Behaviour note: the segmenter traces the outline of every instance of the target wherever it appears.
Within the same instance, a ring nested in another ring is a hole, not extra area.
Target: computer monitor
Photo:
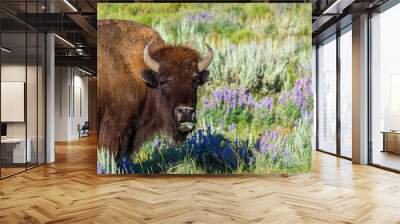
[[[2,138],[3,136],[7,136],[7,124],[5,123],[1,123],[1,134]]]

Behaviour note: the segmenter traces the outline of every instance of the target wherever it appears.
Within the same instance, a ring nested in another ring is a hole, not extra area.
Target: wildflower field
[[[157,30],[167,43],[186,43],[205,53],[204,43],[209,43],[214,50],[214,60],[209,68],[210,74],[210,81],[198,90],[197,121],[196,130],[180,145],[172,145],[162,136],[157,136],[143,145],[139,152],[122,162],[122,167],[116,167],[113,155],[103,148],[98,149],[97,171],[101,174],[126,173],[155,174],[292,174],[309,172],[311,164],[311,149],[313,97],[311,78],[311,4],[305,4],[184,4],[112,4],[98,4],[98,19],[119,19],[132,20],[152,27]]]

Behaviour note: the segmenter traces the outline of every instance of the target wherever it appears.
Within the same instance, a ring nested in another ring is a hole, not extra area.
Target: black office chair
[[[84,125],[81,128],[79,124],[78,125],[79,138],[84,137],[85,137],[89,136],[89,132],[90,126],[89,121],[85,121]]]

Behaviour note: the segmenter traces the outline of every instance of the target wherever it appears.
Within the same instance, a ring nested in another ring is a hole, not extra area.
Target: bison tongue
[[[178,130],[182,132],[189,132],[193,130],[194,126],[195,125],[191,122],[182,122],[184,123],[180,123],[178,127]]]

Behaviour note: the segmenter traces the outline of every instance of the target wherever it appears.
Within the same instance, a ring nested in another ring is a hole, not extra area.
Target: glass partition
[[[400,19],[400,5],[397,5],[384,12],[373,16],[371,20],[372,37],[371,62],[372,67],[371,80],[371,135],[372,145],[371,162],[376,165],[400,171],[400,105],[399,101],[400,91],[400,65],[398,55],[400,51],[400,32],[396,28]]]
[[[4,178],[11,175],[21,172],[45,162],[45,69],[45,60],[46,56],[45,49],[45,35],[39,31],[21,22],[10,16],[0,12],[0,44],[1,48],[0,67],[0,89],[1,95],[0,99],[1,103],[0,108],[1,133],[0,156],[0,178]],[[44,4],[44,1],[20,1],[18,4],[18,13],[25,13],[23,12],[35,13],[43,11],[42,7],[38,7]],[[4,6],[5,2],[1,2],[0,6]],[[8,25],[12,23],[17,25]]]
[[[27,69],[26,62],[27,58],[26,37],[26,32],[11,32],[9,33],[2,33],[1,38],[2,53],[1,62],[1,124],[2,128],[1,147],[1,154],[2,168],[1,173],[3,178],[4,177],[26,170],[26,162],[30,162],[31,151],[27,150],[27,145],[26,106],[26,81]]]
[[[340,151],[341,155],[348,158],[352,158],[352,36],[351,25],[342,31],[340,38],[340,123]]]
[[[45,46],[46,43],[45,34],[41,33],[38,33],[38,63],[37,68],[38,72],[37,77],[37,104],[38,102],[37,109],[37,127],[38,131],[37,136],[37,161],[39,165],[45,163],[46,158],[45,151],[45,107],[45,103],[46,95],[45,97],[46,89],[45,91],[46,86],[45,81],[46,81],[45,74],[46,57]]]
[[[336,153],[336,42],[335,35],[324,43],[320,44],[318,50],[318,120],[318,149],[324,151],[331,153]]]
[[[37,92],[38,93],[37,83],[38,75],[38,57],[37,55],[38,51],[37,47],[38,43],[38,34],[35,32],[27,32],[27,53],[28,51],[27,60],[27,85],[26,89],[27,93],[26,103],[27,119],[27,151],[30,152],[29,155],[30,157],[28,161],[27,166],[29,168],[37,165],[37,161],[38,153],[37,154],[38,146],[37,136],[38,128],[38,110],[37,106],[38,104],[37,98],[38,98]]]

